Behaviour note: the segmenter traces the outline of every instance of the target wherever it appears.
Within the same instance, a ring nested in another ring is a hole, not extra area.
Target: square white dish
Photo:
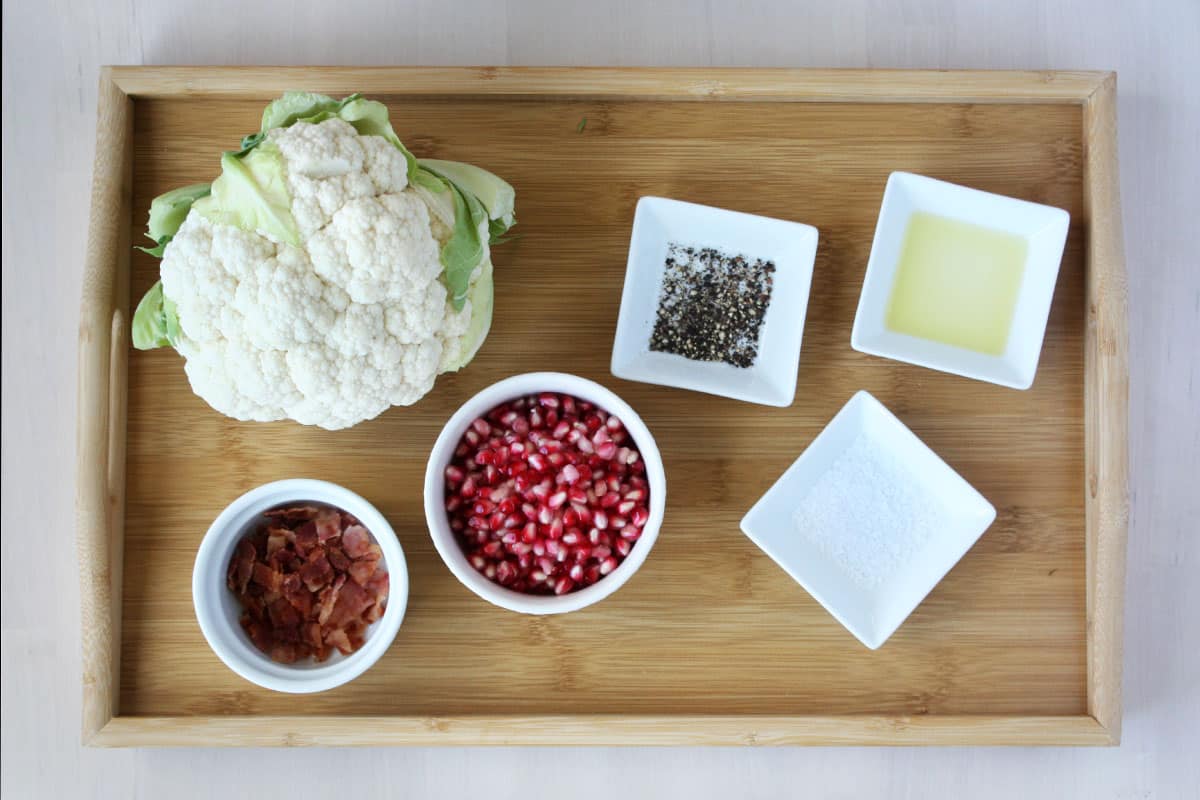
[[[694,390],[772,406],[787,407],[794,400],[800,348],[818,239],[817,229],[808,225],[658,197],[642,197],[637,203],[617,328],[612,352],[611,371],[615,376],[630,380]],[[774,261],[772,294],[760,329],[757,357],[751,367],[739,368],[723,362],[696,361],[674,354],[649,350],[670,244],[718,249],[727,254]]]
[[[855,350],[1018,389],[1028,389],[1034,380],[1069,225],[1069,214],[1061,209],[973,189],[910,173],[893,172],[887,181],[850,342]],[[887,310],[910,219],[920,211],[1016,235],[1026,242],[1026,259],[1005,350],[997,356],[893,331],[886,327]]]
[[[880,647],[995,520],[995,508],[873,396],[859,390],[740,522],[742,531],[869,649]],[[841,501],[849,509],[844,520],[838,518],[838,500],[820,507],[834,527],[817,528],[805,513],[817,498],[826,499],[830,492],[845,492]],[[849,530],[854,516],[910,525],[907,531],[885,524],[880,530]],[[845,457],[866,452],[879,455],[881,465],[863,470]]]

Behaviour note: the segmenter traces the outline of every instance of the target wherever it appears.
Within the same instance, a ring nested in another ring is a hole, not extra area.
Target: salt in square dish
[[[1033,383],[1043,343],[1051,302],[1068,232],[1069,215],[1065,210],[965,187],[911,173],[893,172],[887,182],[852,332],[851,345],[855,350],[1017,389],[1028,389]],[[891,330],[886,324],[888,309],[910,221],[918,211],[1016,236],[1025,242],[1025,259],[1003,353],[993,355]]]
[[[641,197],[636,208],[621,303],[610,368],[615,377],[693,390],[766,405],[786,407],[794,400],[801,343],[819,231],[810,225],[657,197]],[[728,254],[772,261],[775,266],[770,299],[760,328],[755,361],[745,368],[718,361],[701,361],[650,349],[664,278],[666,261],[671,245],[712,248]]]
[[[995,508],[873,396],[859,390],[740,522],[742,531],[870,650],[881,646],[996,519]]]

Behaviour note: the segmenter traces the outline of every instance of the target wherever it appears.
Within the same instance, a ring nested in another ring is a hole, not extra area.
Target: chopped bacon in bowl
[[[263,513],[264,523],[238,543],[227,567],[226,584],[242,605],[240,623],[255,646],[276,662],[292,663],[309,657],[322,663],[335,650],[348,656],[364,644],[368,625],[381,618],[388,602],[389,580],[379,545],[354,516],[337,508],[300,505],[272,509]]]

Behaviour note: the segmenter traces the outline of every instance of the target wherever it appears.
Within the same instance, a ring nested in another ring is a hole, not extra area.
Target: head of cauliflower
[[[225,154],[222,174],[207,197],[193,197],[178,229],[162,240],[158,306],[147,296],[134,319],[135,344],[141,323],[165,321],[154,345],[170,343],[186,358],[185,370],[194,392],[221,413],[240,420],[268,421],[286,419],[335,430],[369,420],[393,405],[411,405],[431,390],[438,373],[464,366],[481,344],[491,322],[492,268],[488,243],[490,217],[478,198],[428,173],[415,182],[412,156],[385,135],[364,134],[347,120],[335,115],[265,130],[250,154]],[[480,249],[456,296],[447,290],[445,247],[457,247],[466,220]]]

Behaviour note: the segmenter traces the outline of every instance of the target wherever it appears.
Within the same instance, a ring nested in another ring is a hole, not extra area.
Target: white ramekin
[[[571,374],[544,372],[516,375],[489,386],[464,403],[445,425],[430,454],[425,477],[424,500],[427,523],[436,549],[452,573],[472,592],[495,605],[517,612],[541,615],[575,611],[600,601],[620,588],[638,569],[646,559],[659,533],[666,502],[666,481],[660,453],[650,432],[638,414],[616,394],[597,383]],[[591,402],[620,419],[639,451],[646,468],[646,477],[649,487],[649,519],[631,552],[613,572],[590,586],[559,596],[531,595],[507,589],[489,580],[472,568],[450,528],[445,510],[444,471],[469,423],[503,402],[525,395],[544,391],[566,394]]]
[[[310,479],[289,479],[266,484],[243,494],[223,510],[210,527],[199,547],[193,573],[193,599],[197,620],[208,643],[219,658],[238,675],[264,688],[289,693],[311,693],[330,689],[354,679],[376,662],[390,646],[404,618],[408,594],[408,574],[403,550],[391,526],[379,511],[359,495],[332,483]],[[227,566],[238,542],[264,520],[261,513],[277,506],[307,502],[330,505],[344,510],[358,518],[379,545],[383,554],[383,564],[389,574],[389,595],[384,615],[367,628],[364,645],[347,657],[335,651],[325,662],[276,663],[253,644],[240,625],[241,605],[226,584]]]

